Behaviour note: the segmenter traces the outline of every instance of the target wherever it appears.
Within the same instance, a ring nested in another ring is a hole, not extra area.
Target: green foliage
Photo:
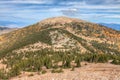
[[[47,24],[49,23],[41,24],[37,23],[37,24],[29,26],[25,28],[18,31],[15,31],[9,34],[7,34],[6,33],[5,38],[12,42],[7,42],[3,44],[6,47],[1,50],[0,51],[0,58],[3,59],[3,63],[6,64],[9,71],[7,72],[4,70],[0,70],[0,77],[1,79],[5,79],[19,75],[21,71],[37,72],[41,72],[43,74],[47,72],[45,69],[41,69],[44,67],[47,69],[54,69],[50,72],[54,73],[58,73],[63,72],[62,68],[71,68],[72,66],[72,71],[73,71],[75,67],[81,67],[81,61],[93,62],[96,63],[100,62],[103,63],[108,62],[108,60],[112,60],[112,63],[115,64],[120,65],[120,56],[119,51],[113,48],[113,45],[112,45],[105,43],[99,43],[96,41],[91,41],[91,44],[93,45],[88,45],[88,41],[75,35],[68,31],[61,28],[50,28],[53,26],[62,26],[67,27],[71,26],[76,32],[76,34],[80,32],[82,33],[79,33],[85,36],[95,37],[94,33],[95,34],[97,34],[99,38],[104,38],[106,37],[104,33],[100,33],[103,31],[98,29],[92,29],[97,27],[94,26],[99,26],[99,25],[88,23],[84,24],[83,22],[70,22],[72,23],[61,24],[57,23],[53,24]],[[45,49],[37,51],[32,52],[23,52],[19,53],[13,52],[12,51],[17,49],[22,48],[27,45],[32,44],[33,44],[40,41],[40,42],[45,43],[49,45],[52,45],[51,36],[49,35],[51,31],[56,31],[56,30],[60,32],[62,35],[63,33],[65,34],[72,39],[73,39],[79,42],[83,47],[89,51],[91,52],[84,54],[79,53],[77,49],[69,51],[56,51],[49,49]],[[72,63],[76,64],[74,65],[70,64]],[[101,54],[101,53],[105,53],[106,54]],[[103,28],[98,27],[101,29]],[[28,76],[32,76],[32,73],[31,75]],[[97,52],[95,50],[96,48]],[[111,54],[116,54],[114,55]]]
[[[44,62],[44,67],[45,65],[47,69],[52,68],[52,59],[48,56],[46,56]]]
[[[91,42],[93,47],[94,47],[98,50],[100,50],[104,53],[108,53],[111,54],[109,53],[114,54],[119,54],[119,51],[118,50],[109,48],[111,45],[106,43],[98,43],[97,41],[93,41]]]
[[[64,54],[62,62],[62,66],[65,68],[70,68],[71,66],[71,60],[69,55],[65,54]]]
[[[111,63],[113,64],[120,65],[120,55],[115,56],[117,55],[113,56],[113,61]]]
[[[45,70],[42,70],[41,73],[44,74],[48,71]]]
[[[76,67],[81,67],[80,61],[81,63],[81,58],[77,56],[77,58],[75,60],[76,65],[77,63]]]
[[[7,80],[8,79],[7,72],[3,69],[1,69],[0,72],[0,79]]]
[[[119,65],[120,63],[120,55],[101,54],[93,53],[95,54],[90,53],[82,54],[78,53],[75,51],[69,51],[71,52],[67,51],[66,52],[60,51],[54,51],[49,49],[45,49],[43,50],[33,52],[21,53],[18,54],[14,53],[10,53],[12,54],[8,55],[5,57],[6,61],[4,60],[3,60],[6,65],[7,63],[8,68],[12,68],[8,71],[10,72],[4,73],[6,72],[0,72],[0,77],[2,78],[6,78],[13,77],[19,75],[21,71],[37,72],[41,72],[41,74],[42,74],[46,73],[45,69],[41,68],[44,67],[47,69],[54,69],[50,72],[54,73],[58,73],[63,71],[59,69],[62,68],[71,68],[71,66],[73,71],[75,67],[81,67],[81,61],[94,62],[96,63],[101,62],[101,63],[108,62],[108,60],[113,60],[112,63],[115,64]],[[70,64],[73,63],[73,61],[75,65]],[[63,64],[58,64],[61,63]],[[12,56],[14,57],[11,57]]]
[[[31,31],[34,33],[30,34],[26,34],[21,36],[16,39],[15,40],[16,40],[14,43],[14,39],[12,42],[11,40],[11,44],[13,45],[10,45],[6,48],[0,52],[0,58],[4,57],[6,54],[6,53],[10,53],[12,51],[16,49],[18,49],[24,46],[35,43],[40,41],[41,42],[51,45],[52,44],[51,39],[51,37],[49,35],[50,29],[47,29],[39,32],[37,32]]]
[[[50,72],[53,73],[59,73],[63,72],[62,68],[58,69],[54,69]]]
[[[108,60],[112,59],[111,55],[107,54],[85,54],[84,56],[83,54],[84,61],[93,62],[97,63],[98,62],[103,63],[108,62]]]
[[[74,65],[71,70],[72,71],[76,70],[75,69]]]
[[[13,77],[19,75],[21,70],[20,71],[20,66],[19,65],[15,65],[15,66],[11,68],[8,74],[8,76]]]

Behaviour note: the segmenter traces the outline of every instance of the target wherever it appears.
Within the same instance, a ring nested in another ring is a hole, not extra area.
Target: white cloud
[[[5,27],[14,28],[23,27],[16,24],[10,24],[3,27]]]
[[[36,21],[38,21],[44,18],[45,18],[57,15],[59,16],[64,15],[75,17],[88,20],[91,20],[95,18],[97,20],[98,18],[113,19],[111,18],[118,19],[120,18],[120,17],[118,13],[120,13],[120,6],[119,4],[113,5],[109,4],[107,5],[101,4],[97,5],[91,4],[86,3],[85,0],[79,1],[71,1],[71,0],[68,2],[63,1],[59,3],[59,0],[58,3],[59,5],[56,4],[55,6],[54,1],[56,0],[10,0],[6,1],[4,0],[0,1],[0,16],[1,20],[12,21],[30,23],[30,24]],[[32,5],[26,6],[28,5],[21,6],[17,4],[38,4],[36,5]],[[115,0],[105,0],[105,3],[111,3]],[[37,5],[39,4],[51,4],[49,5]],[[120,0],[116,0],[116,2],[120,2]],[[102,21],[104,21],[103,19]],[[106,2],[107,1],[109,2]],[[53,6],[50,6],[51,5]]]
[[[0,4],[8,4],[12,3],[25,4],[49,4],[53,2],[53,0],[12,0],[10,1],[0,1]]]
[[[79,5],[77,4],[82,5],[86,5],[86,2],[84,1],[77,2],[75,1],[71,1],[69,2],[65,3],[67,2],[62,2],[59,4],[66,5]]]
[[[77,7],[81,9],[81,8],[90,9],[120,9],[119,5],[110,6],[108,5],[82,5],[76,4],[78,5],[73,5],[73,7]]]
[[[120,19],[120,15],[107,15],[103,17],[107,18],[115,18]]]
[[[86,9],[120,9],[120,4],[111,4],[115,2],[114,0],[104,0],[105,3],[112,3],[110,4],[105,4],[107,5],[103,4],[94,5],[96,4],[89,4],[85,2],[87,1],[84,0],[82,1],[78,1],[80,2],[76,1],[70,2],[72,1],[65,3],[67,2],[63,2],[60,4],[66,5],[70,5],[72,7],[81,9],[85,8]],[[120,0],[119,0],[115,3],[120,2]],[[98,0],[96,0],[96,1],[97,1]],[[94,2],[95,2],[95,1],[94,0]]]
[[[71,16],[76,16],[78,13],[78,9],[76,8],[69,8],[67,9],[62,9],[61,11],[64,15]]]
[[[83,16],[87,18],[88,17],[89,18],[93,18],[91,17],[96,18],[112,18],[110,19],[115,18],[120,19],[120,15],[115,14],[111,14],[107,13],[109,14],[103,14],[105,13],[102,14],[93,13],[89,14],[81,14],[78,16]]]

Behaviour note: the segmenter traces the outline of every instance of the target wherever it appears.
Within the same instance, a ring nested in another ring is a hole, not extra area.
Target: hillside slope
[[[53,73],[59,72],[57,73],[63,72],[62,68],[63,69],[70,68],[74,69],[74,67],[80,67],[81,65],[81,61],[93,62],[97,63],[98,62],[103,63],[107,62],[119,65],[120,63],[120,34],[119,32],[101,25],[97,24],[96,24],[82,20],[72,18],[64,17],[56,17],[52,18],[46,19],[35,24],[28,26],[24,28],[13,31],[12,32],[0,35],[0,79],[7,79],[21,74],[25,72],[37,72],[41,74],[45,73],[49,70]]]
[[[65,17],[57,17],[53,18],[50,18],[24,28],[19,30],[14,31],[10,33],[3,35],[0,36],[0,50],[3,54],[4,52],[6,53],[14,50],[19,49],[23,50],[24,47],[30,48],[30,45],[33,44],[40,42],[45,45],[49,46],[49,48],[53,48],[55,50],[64,49],[62,50],[74,49],[78,49],[79,51],[93,53],[91,52],[102,53],[110,53],[112,54],[117,53],[115,54],[119,53],[120,49],[120,33],[116,31],[105,27],[100,25],[88,22],[82,20]]]
[[[0,35],[11,32],[15,30],[17,30],[17,28],[4,28],[4,29],[0,27]]]

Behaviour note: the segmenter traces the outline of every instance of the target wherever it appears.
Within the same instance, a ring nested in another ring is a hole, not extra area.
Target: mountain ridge
[[[11,29],[7,27],[1,27],[0,25],[0,30]]]
[[[8,33],[18,29],[19,28],[14,28],[4,27],[0,27],[0,35]]]
[[[0,67],[0,79],[8,79],[10,78],[24,73],[22,72],[32,72],[32,73],[36,72],[42,74],[51,71],[51,73],[55,73],[57,72],[59,73],[64,71],[61,69],[72,68],[73,71],[75,67],[81,67],[81,61],[93,62],[95,63],[100,62],[105,63],[105,62],[114,64],[119,65],[120,63],[120,33],[117,31],[98,24],[96,24],[89,22],[81,20],[65,17],[57,17],[53,18],[50,18],[26,27],[4,34],[0,35],[0,65],[2,65],[2,67]],[[110,60],[111,62],[108,61]]]
[[[98,24],[96,24],[89,22],[73,18],[63,17],[56,17],[52,18],[46,19],[35,24],[29,26],[12,32],[4,35],[2,37],[4,36],[4,39],[2,40],[6,39],[6,41],[3,41],[3,44],[9,43],[9,41],[8,40],[12,41],[11,44],[9,44],[9,46],[5,46],[5,47],[9,47],[10,45],[13,46],[15,46],[15,43],[17,44],[19,44],[15,42],[17,42],[21,42],[22,43],[21,41],[25,39],[27,40],[27,39],[31,37],[30,36],[34,35],[33,36],[40,34],[38,35],[42,37],[38,38],[41,39],[43,42],[47,42],[45,40],[49,38],[50,41],[52,39],[50,38],[54,38],[49,35],[51,31],[48,30],[53,30],[53,33],[56,31],[59,31],[57,32],[55,34],[55,35],[57,34],[58,35],[62,33],[58,32],[60,31],[67,32],[64,34],[68,35],[68,34],[76,37],[81,38],[85,40],[89,39],[88,43],[91,44],[91,41],[96,41],[105,43],[118,46],[114,49],[119,50],[119,41],[120,39],[118,38],[120,35],[117,31],[111,29]],[[43,40],[41,38],[42,38],[46,37],[41,35],[43,35],[44,34],[49,37],[47,37]],[[44,30],[48,32],[45,33]],[[53,43],[48,43],[51,44],[53,45]],[[3,48],[1,47],[0,47],[1,50]],[[25,46],[25,45],[26,44],[22,45]],[[83,45],[82,45],[83,47],[85,46]],[[2,41],[1,44],[2,46]],[[43,32],[42,34],[42,30]],[[13,40],[11,39],[15,39]],[[38,41],[40,40],[36,40]],[[48,42],[49,42],[48,40],[47,43]],[[56,42],[55,44],[57,44]],[[82,44],[81,42],[80,44]],[[47,33],[49,34],[46,34]],[[10,37],[12,38],[9,38]],[[85,41],[84,42],[85,44]],[[31,42],[30,43],[31,45]]]
[[[110,23],[98,23],[100,24],[108,27],[119,31],[120,29],[120,24]]]

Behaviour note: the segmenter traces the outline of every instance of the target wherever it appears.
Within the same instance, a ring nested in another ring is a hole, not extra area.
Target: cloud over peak
[[[6,21],[6,24],[4,23],[5,26],[7,23],[8,22],[14,22],[10,24],[9,25],[16,23],[14,25],[23,26],[35,23],[36,22],[45,18],[56,16],[61,16],[65,15],[66,16],[75,17],[83,19],[94,22],[101,22],[101,23],[106,21],[108,23],[120,23],[120,4],[120,0],[0,0],[0,26],[2,21]],[[18,24],[19,23],[23,24],[22,25]]]

